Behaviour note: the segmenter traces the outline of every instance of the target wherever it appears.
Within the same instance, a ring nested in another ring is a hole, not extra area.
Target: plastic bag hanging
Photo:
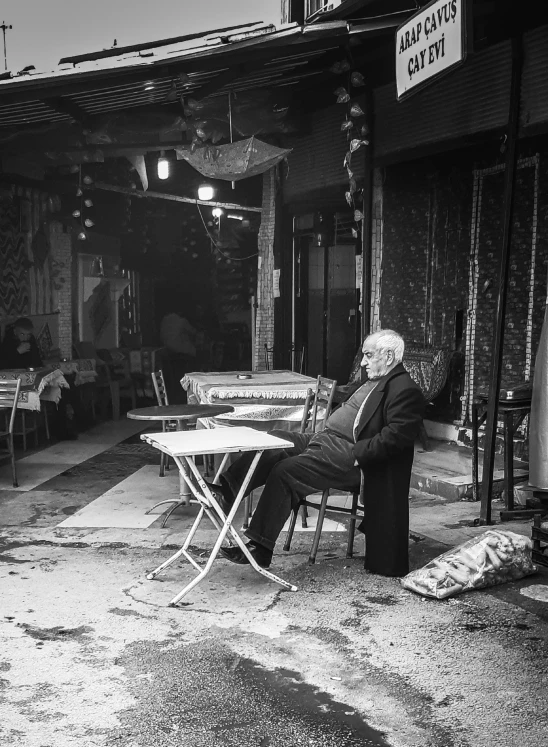
[[[344,87],[338,87],[334,92],[334,93],[337,97],[337,103],[346,103],[350,100],[350,96]]]
[[[350,142],[350,153],[352,153],[359,149],[362,145],[367,145],[369,141],[365,140],[357,139],[352,139]]]
[[[350,70],[350,66],[349,62],[345,59],[335,62],[329,69],[329,71],[335,74],[341,74]]]

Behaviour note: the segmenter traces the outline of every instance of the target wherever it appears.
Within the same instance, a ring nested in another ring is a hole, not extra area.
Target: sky
[[[116,38],[118,46],[156,40],[248,22],[263,21],[280,25],[280,12],[281,0],[0,0],[0,21],[14,27],[6,32],[7,69],[15,73],[28,65],[34,65],[39,71],[50,71],[55,68],[60,58],[110,48]],[[4,71],[3,41],[0,35],[0,72]]]

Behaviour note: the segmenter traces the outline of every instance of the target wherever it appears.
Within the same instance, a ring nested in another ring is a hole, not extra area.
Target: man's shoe
[[[212,484],[207,482],[206,483],[207,486],[220,506],[226,517],[229,514],[233,504],[228,501],[224,495],[221,486]]]
[[[246,546],[252,556],[260,567],[267,568],[271,565],[273,552],[267,548],[249,542]],[[249,560],[238,545],[233,547],[220,547],[220,554],[226,559],[233,563],[242,565],[249,564]]]

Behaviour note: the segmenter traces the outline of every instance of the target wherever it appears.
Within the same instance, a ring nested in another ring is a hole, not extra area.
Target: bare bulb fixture
[[[169,161],[165,157],[164,151],[160,151],[160,157],[158,158],[157,169],[158,178],[165,181],[169,176]]]
[[[211,185],[207,184],[202,184],[198,189],[198,199],[204,201],[209,201],[213,199],[215,193],[214,189]]]
[[[221,208],[217,207],[213,209],[212,212],[213,217],[217,218],[219,219],[224,213],[224,212]]]

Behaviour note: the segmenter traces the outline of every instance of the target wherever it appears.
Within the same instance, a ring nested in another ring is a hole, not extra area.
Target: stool
[[[531,399],[522,399],[518,400],[499,400],[498,409],[499,416],[503,421],[504,445],[504,474],[505,510],[500,512],[501,521],[524,517],[536,513],[514,508],[514,469],[513,465],[514,453],[514,444],[513,439],[516,431],[530,411],[531,407]],[[479,470],[478,466],[479,436],[479,429],[487,417],[487,397],[482,396],[472,403],[472,461],[473,501],[479,501]]]

